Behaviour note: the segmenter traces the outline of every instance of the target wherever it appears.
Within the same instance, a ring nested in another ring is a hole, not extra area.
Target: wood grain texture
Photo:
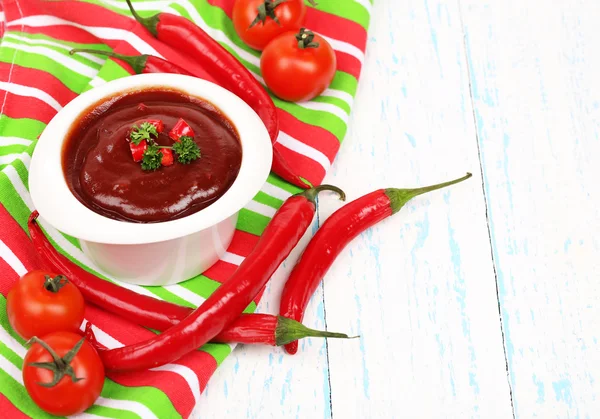
[[[349,246],[325,279],[326,320],[329,329],[351,329],[362,337],[359,345],[328,341],[333,417],[512,418],[494,276],[486,222],[484,201],[470,97],[466,58],[458,5],[442,1],[406,1],[382,0],[375,4],[365,70],[353,115],[350,134],[327,181],[347,189],[352,199],[381,187],[416,187],[451,179],[472,171],[475,177],[463,184],[416,199],[395,216],[362,235]],[[321,221],[335,209],[324,200],[320,206]]]
[[[600,37],[598,33],[600,6],[597,2],[570,0],[544,5],[540,2],[461,0],[472,90],[490,220],[490,227],[496,265],[515,413],[519,418],[595,418],[600,412],[598,386],[600,311],[600,254],[599,167],[596,160],[600,153],[600,84],[598,80]]]
[[[378,0],[373,6],[367,56],[348,136],[326,181],[345,188],[351,200],[380,187],[410,187],[445,181],[471,171],[475,176],[464,184],[414,199],[400,213],[360,236],[341,255],[307,310],[306,325],[362,335],[359,341],[306,340],[296,356],[286,356],[278,349],[250,347],[236,349],[212,379],[198,411],[202,418],[486,418],[596,418],[600,409],[598,387],[600,304],[600,219],[599,166],[593,163],[600,154],[600,38],[597,30],[600,14],[598,2],[582,0],[555,2],[505,0]],[[275,313],[283,281],[309,236],[277,274],[262,310]],[[318,224],[322,224],[340,203],[326,197],[319,202]]]

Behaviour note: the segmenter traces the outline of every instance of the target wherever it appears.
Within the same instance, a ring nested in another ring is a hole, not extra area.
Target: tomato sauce
[[[107,99],[93,106],[73,125],[63,148],[63,170],[68,186],[79,201],[92,210],[104,216],[121,221],[143,223],[162,222],[185,217],[211,205],[229,189],[238,175],[242,158],[242,149],[238,134],[233,124],[212,103],[172,90],[142,90]],[[128,139],[132,127],[148,119],[161,119],[166,127],[155,141],[162,146],[172,146],[174,141],[167,135],[179,119],[183,118],[195,132],[194,140],[200,149],[201,157],[187,165],[179,163],[176,156],[174,165],[161,167],[155,171],[143,171],[140,163],[133,160]]]

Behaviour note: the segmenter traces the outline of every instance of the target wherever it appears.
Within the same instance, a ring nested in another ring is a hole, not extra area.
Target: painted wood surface
[[[598,186],[600,170],[595,158],[600,155],[600,84],[598,80],[600,40],[599,28],[600,6],[597,2],[572,0],[540,6],[539,2],[461,0],[476,126],[481,156],[505,337],[505,344],[516,416],[524,418],[594,418],[600,416],[599,379],[600,281],[600,193]]]
[[[373,7],[368,52],[348,136],[326,181],[345,188],[351,200],[380,187],[412,187],[445,181],[471,171],[474,177],[463,184],[413,200],[400,213],[357,238],[334,265],[308,309],[306,325],[361,335],[357,341],[305,340],[297,356],[287,356],[279,349],[251,347],[237,348],[216,373],[203,396],[197,417],[302,418],[533,418],[595,418],[600,410],[597,370],[600,365],[598,346],[600,286],[600,216],[599,167],[593,163],[600,154],[600,84],[597,80],[600,67],[600,7],[595,1],[565,0],[561,2],[469,0],[378,0]],[[310,233],[274,279],[260,310],[275,313],[283,281],[309,237]],[[315,228],[340,206],[334,198],[321,197]]]

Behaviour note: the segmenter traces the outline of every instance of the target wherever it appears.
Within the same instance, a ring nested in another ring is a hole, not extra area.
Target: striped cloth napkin
[[[210,80],[187,56],[157,41],[130,17],[125,2],[121,0],[53,1],[35,0],[2,0],[1,4],[0,87],[0,416],[13,419],[24,417],[44,418],[49,417],[30,400],[22,384],[21,369],[26,346],[9,326],[6,315],[6,294],[20,275],[39,266],[25,232],[27,218],[33,208],[28,191],[28,165],[38,137],[52,117],[65,105],[80,93],[111,80],[130,75],[132,70],[123,63],[91,55],[68,55],[72,47],[96,48],[128,54],[145,53],[163,57],[189,69]],[[371,0],[319,0],[318,8],[309,8],[306,26],[326,37],[337,52],[338,70],[331,86],[320,98],[300,104],[287,103],[276,99],[282,130],[276,147],[297,172],[314,184],[320,183],[334,158],[344,137],[363,59]],[[217,367],[232,350],[234,345],[209,344],[171,364],[136,374],[112,375],[107,378],[100,398],[82,417],[93,415],[112,418],[173,418],[194,416],[200,393]],[[285,199],[299,190],[271,175],[263,188],[241,212],[234,240],[223,259],[204,274],[177,285],[162,287],[126,286],[140,293],[188,306],[198,306],[231,274],[253,247],[268,222]],[[235,33],[230,18],[234,0],[137,0],[134,4],[143,16],[165,11],[184,16],[199,25],[231,52],[260,79],[259,54],[245,46]],[[97,337],[107,347],[117,347],[151,337],[152,332],[93,307],[87,307],[85,318],[94,324]],[[53,245],[73,261],[110,281],[118,282],[102,274],[82,252],[77,240],[41,223]],[[252,304],[248,310],[253,311],[257,304]]]

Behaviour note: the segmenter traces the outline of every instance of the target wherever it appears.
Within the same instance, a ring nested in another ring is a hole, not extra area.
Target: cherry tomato
[[[335,75],[336,67],[336,58],[334,50],[327,41],[320,36],[302,28],[299,33],[287,32],[281,35],[268,44],[263,52],[260,65],[263,78],[271,91],[281,99],[289,101],[304,101],[312,99],[320,95],[331,83]]]
[[[245,43],[252,48],[259,50],[263,50],[268,43],[277,36],[289,30],[297,30],[303,25],[306,14],[306,7],[303,0],[278,0],[274,1],[268,0],[236,0],[233,9],[232,18],[236,32]]]
[[[28,339],[34,336],[43,336],[54,331],[68,331],[77,332],[83,320],[84,314],[84,300],[78,288],[67,280],[64,276],[37,270],[25,274],[13,287],[9,292],[7,298],[7,308],[8,320],[15,331],[24,339]]]
[[[95,349],[79,335],[71,332],[56,332],[45,336],[41,339],[33,338],[34,343],[28,351],[23,361],[23,381],[26,389],[31,398],[41,409],[53,415],[64,416],[80,413],[89,408],[100,395],[104,381],[104,367],[100,358]],[[32,363],[43,363],[43,367],[32,365]]]

